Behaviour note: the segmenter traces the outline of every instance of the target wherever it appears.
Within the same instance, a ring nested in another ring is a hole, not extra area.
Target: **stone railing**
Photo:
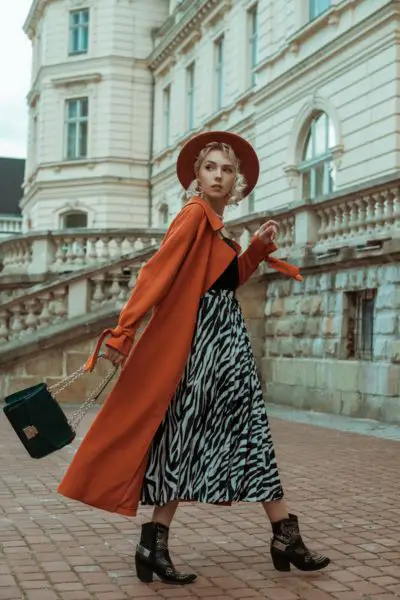
[[[245,249],[250,238],[265,220],[273,218],[279,225],[277,258],[300,257],[305,249],[317,255],[347,247],[365,247],[386,240],[400,237],[400,181],[396,178],[373,186],[350,191],[345,194],[337,193],[319,202],[297,203],[276,209],[257,213],[227,221],[227,226],[233,236]],[[154,229],[98,230],[81,229],[57,231],[50,233],[33,233],[0,241],[0,257],[3,266],[0,276],[19,275],[66,274],[105,264],[109,265],[128,255],[158,245],[166,230]]]
[[[394,237],[400,233],[400,191],[399,182],[380,189],[356,193],[350,196],[338,198],[329,202],[315,206],[316,228],[316,237],[314,249],[317,251],[346,246],[354,246]]]
[[[116,311],[121,308],[126,301],[135,283],[139,270],[152,255],[159,246],[155,246],[119,260],[110,265],[89,269],[55,280],[49,284],[43,284],[32,287],[0,305],[0,345],[24,341],[28,338],[46,330],[50,333],[52,329],[63,326],[68,327],[76,318],[88,316],[88,320],[97,314]]]
[[[148,248],[160,242],[166,231],[155,229],[95,230],[83,229],[31,233],[21,237],[7,239],[0,243],[0,257],[3,267],[0,276],[15,274],[33,275],[47,273],[66,273],[118,259],[133,252]]]
[[[0,306],[0,345],[24,341],[27,337],[57,327],[68,326],[72,320],[86,315],[90,319],[107,311],[111,312],[120,309],[126,301],[136,281],[137,275],[142,266],[153,254],[159,246],[158,241],[164,233],[152,231],[152,237],[127,235],[126,231],[117,236],[109,233],[98,236],[75,234],[46,236],[32,239],[37,242],[45,244],[45,248],[54,243],[54,236],[58,244],[61,240],[66,244],[69,251],[62,254],[58,263],[56,251],[51,253],[52,259],[48,263],[53,271],[65,271],[67,266],[77,266],[80,270],[74,273],[66,274],[49,284],[41,284],[13,294],[10,298],[3,296]],[[263,214],[247,219],[245,223],[232,222],[231,233],[245,248],[249,238],[265,220]],[[276,215],[280,228],[278,241],[282,252],[287,253],[293,243],[294,215]],[[146,242],[147,247],[124,257],[123,252],[130,246],[124,245],[127,241],[134,246],[134,239],[137,244]],[[82,254],[71,246],[75,241],[84,242],[86,247],[92,249]],[[20,240],[20,256],[24,255],[24,250],[32,240]],[[92,253],[95,240],[102,242],[97,254]],[[17,262],[19,267],[32,265],[32,257],[30,262]],[[17,248],[17,239],[12,247]]]
[[[3,237],[14,236],[22,232],[22,218],[17,216],[0,215],[0,239]]]

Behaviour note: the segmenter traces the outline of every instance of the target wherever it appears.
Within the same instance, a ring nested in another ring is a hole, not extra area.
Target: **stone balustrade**
[[[317,240],[315,246],[317,250],[341,246],[352,246],[394,237],[399,232],[400,216],[400,188],[395,184],[384,189],[357,194],[350,197],[340,198],[326,204],[322,204],[315,208],[317,219]]]
[[[122,257],[158,244],[166,232],[160,229],[93,230],[87,229],[71,229],[59,231],[31,233],[21,237],[8,239],[0,243],[0,255],[3,267],[0,275],[18,274],[35,275],[49,272],[54,273],[67,273],[103,263],[117,260]]]
[[[400,186],[398,180],[389,181],[367,188],[363,188],[342,194],[337,193],[320,202],[296,203],[270,211],[261,212],[227,221],[227,226],[235,240],[245,249],[250,238],[267,219],[275,219],[279,225],[277,257],[288,258],[301,255],[304,249],[319,254],[346,247],[364,246],[382,240],[400,237]],[[0,257],[3,267],[0,276],[17,275],[39,275],[47,273],[64,274],[108,263],[112,263],[133,252],[157,246],[166,230],[157,229],[96,230],[79,229],[33,233],[0,241]]]
[[[17,216],[0,215],[0,238],[5,237],[14,236],[20,234],[22,231],[22,218]]]
[[[78,274],[73,274],[53,283],[36,286],[2,303],[0,307],[0,345],[23,341],[30,336],[36,335],[42,331],[65,325],[69,326],[75,318],[86,316],[90,318],[96,315],[119,310],[126,302],[136,281],[139,270],[155,251],[156,247],[135,253],[131,257],[122,259],[110,265],[82,271]]]

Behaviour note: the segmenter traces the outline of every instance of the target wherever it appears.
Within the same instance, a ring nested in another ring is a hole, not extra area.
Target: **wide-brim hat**
[[[180,152],[177,162],[177,176],[182,186],[187,189],[192,182],[196,177],[194,166],[198,156],[202,149],[208,144],[212,142],[218,142],[226,144],[231,147],[239,161],[240,165],[240,170],[246,181],[247,185],[243,193],[243,197],[248,196],[254,188],[257,182],[259,175],[259,161],[256,152],[250,143],[240,136],[232,132],[220,131],[209,131],[195,136],[186,143]]]

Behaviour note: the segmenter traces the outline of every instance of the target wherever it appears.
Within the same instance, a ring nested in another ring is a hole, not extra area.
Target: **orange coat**
[[[184,206],[171,225],[159,249],[142,269],[130,298],[121,313],[116,329],[105,331],[100,338],[95,352],[88,360],[87,369],[92,370],[102,341],[107,334],[112,335],[106,344],[124,353],[127,358],[117,381],[74,456],[71,464],[57,490],[65,496],[108,511],[130,516],[136,515],[151,442],[164,416],[184,370],[191,346],[200,299],[224,271],[235,256],[235,251],[215,233],[223,227],[221,221],[207,202],[199,198],[194,198]],[[267,257],[277,248],[272,244],[267,246],[255,235],[248,249],[238,257],[240,286],[251,276],[261,261],[265,259],[278,270],[301,281],[297,268]],[[144,332],[132,349],[135,333],[141,320],[153,308],[153,314]]]

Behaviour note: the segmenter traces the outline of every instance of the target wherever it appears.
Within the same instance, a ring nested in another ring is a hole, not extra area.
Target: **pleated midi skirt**
[[[201,298],[192,346],[183,375],[165,416],[152,442],[141,497],[141,504],[162,506],[173,500],[195,501],[214,504],[236,502],[256,502],[282,499],[283,495],[262,389],[242,311],[234,291],[223,289],[210,291]]]

